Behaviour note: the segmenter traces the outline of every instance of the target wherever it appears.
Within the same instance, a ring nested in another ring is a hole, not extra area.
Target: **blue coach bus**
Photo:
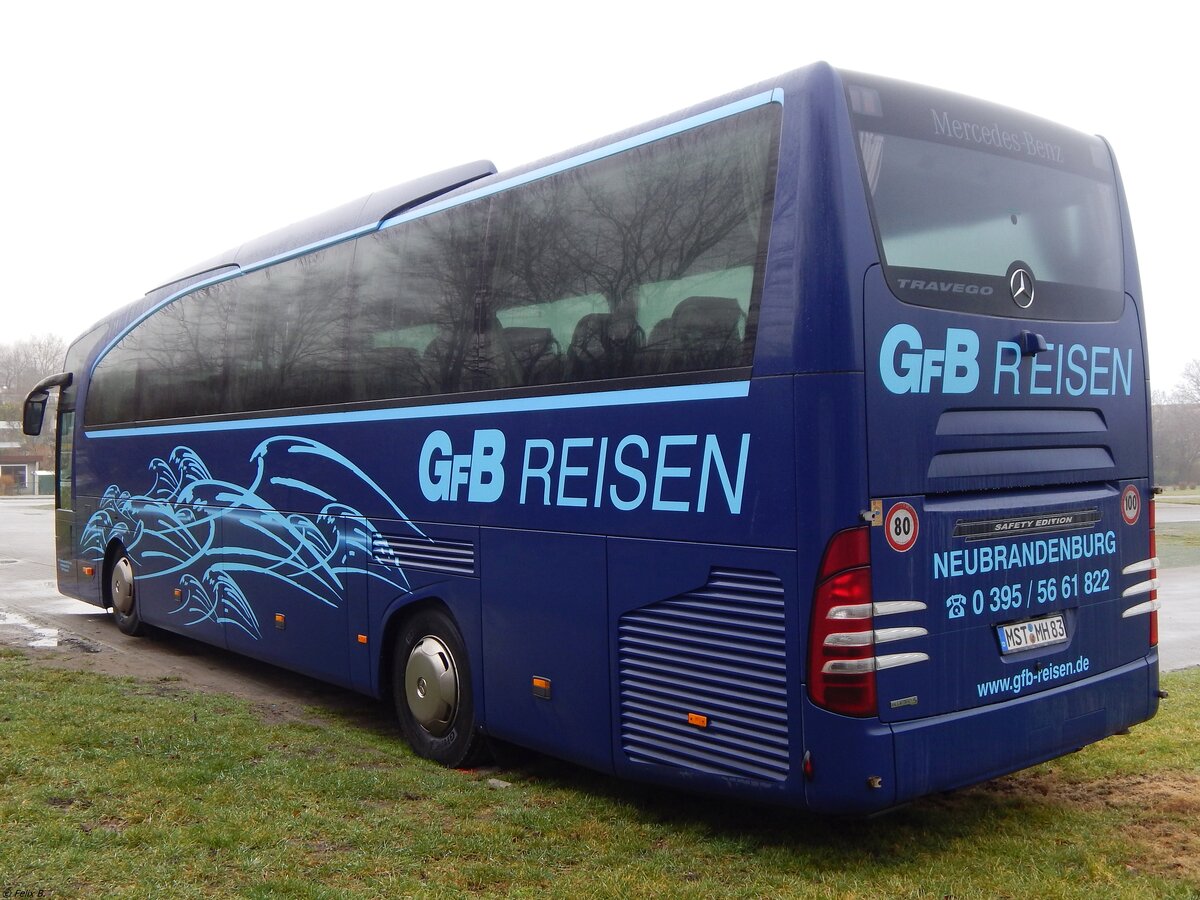
[[[629,778],[835,812],[865,813],[1018,769],[1094,742],[1153,716],[1158,704],[1157,605],[1145,339],[1137,264],[1120,177],[1105,141],[985,102],[817,64],[512,172],[474,162],[373,195],[200,264],[101,321],[69,347],[65,367],[29,395],[25,427],[38,429],[50,390],[58,390],[57,567],[61,592],[111,610],[122,631],[169,630],[394,701],[403,732],[418,754],[451,765],[469,765],[493,737]]]

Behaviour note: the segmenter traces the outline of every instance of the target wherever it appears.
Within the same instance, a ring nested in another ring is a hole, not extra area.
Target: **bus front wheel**
[[[402,733],[417,754],[450,767],[467,767],[481,756],[484,743],[478,728],[471,689],[470,671],[465,645],[452,618],[440,609],[425,609],[408,618],[400,630],[393,658],[393,695]]]
[[[113,620],[120,631],[131,636],[143,635],[145,627],[140,617],[133,566],[128,556],[122,549],[114,556],[109,573],[109,598],[111,602]]]

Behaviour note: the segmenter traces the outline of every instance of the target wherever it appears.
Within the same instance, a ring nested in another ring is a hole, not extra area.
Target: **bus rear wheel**
[[[484,751],[484,740],[478,729],[473,700],[469,665],[465,645],[452,618],[440,609],[425,609],[408,618],[401,628],[393,656],[393,696],[402,733],[417,754],[450,767],[466,767],[475,763]]]
[[[145,626],[140,617],[134,573],[132,562],[122,548],[115,554],[109,569],[109,598],[112,605],[112,614],[114,622],[120,631],[131,636],[138,636],[145,633]]]

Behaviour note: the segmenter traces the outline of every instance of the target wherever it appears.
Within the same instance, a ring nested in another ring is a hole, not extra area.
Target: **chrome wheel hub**
[[[432,735],[441,736],[449,730],[459,703],[458,675],[453,657],[444,643],[434,636],[426,636],[417,642],[411,652],[406,666],[404,682],[408,708],[417,722]]]
[[[128,615],[132,612],[134,604],[134,578],[131,564],[127,558],[121,557],[114,566],[111,579],[111,593],[113,606],[116,611],[122,615]]]

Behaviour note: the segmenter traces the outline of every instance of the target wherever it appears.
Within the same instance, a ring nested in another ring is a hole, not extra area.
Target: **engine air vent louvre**
[[[422,539],[376,534],[373,539],[372,553],[376,561],[384,565],[402,568],[412,568],[452,574],[475,575],[475,547],[468,541]]]
[[[619,666],[622,744],[630,760],[728,776],[776,782],[787,778],[789,762],[783,584],[771,573],[714,568],[704,586],[626,614],[619,619]]]
[[[1104,410],[1092,408],[1015,408],[993,407],[984,409],[946,409],[939,415],[928,459],[927,477],[929,490],[937,493],[988,488],[1032,486],[1050,481],[1054,483],[1096,481],[1114,477],[1117,465],[1113,452],[1113,439]]]
[[[973,409],[951,409],[940,413],[935,432],[940,437],[950,436],[1103,434],[1107,432],[1107,423],[1101,411],[1094,409],[1063,409],[996,408],[983,410]]]

